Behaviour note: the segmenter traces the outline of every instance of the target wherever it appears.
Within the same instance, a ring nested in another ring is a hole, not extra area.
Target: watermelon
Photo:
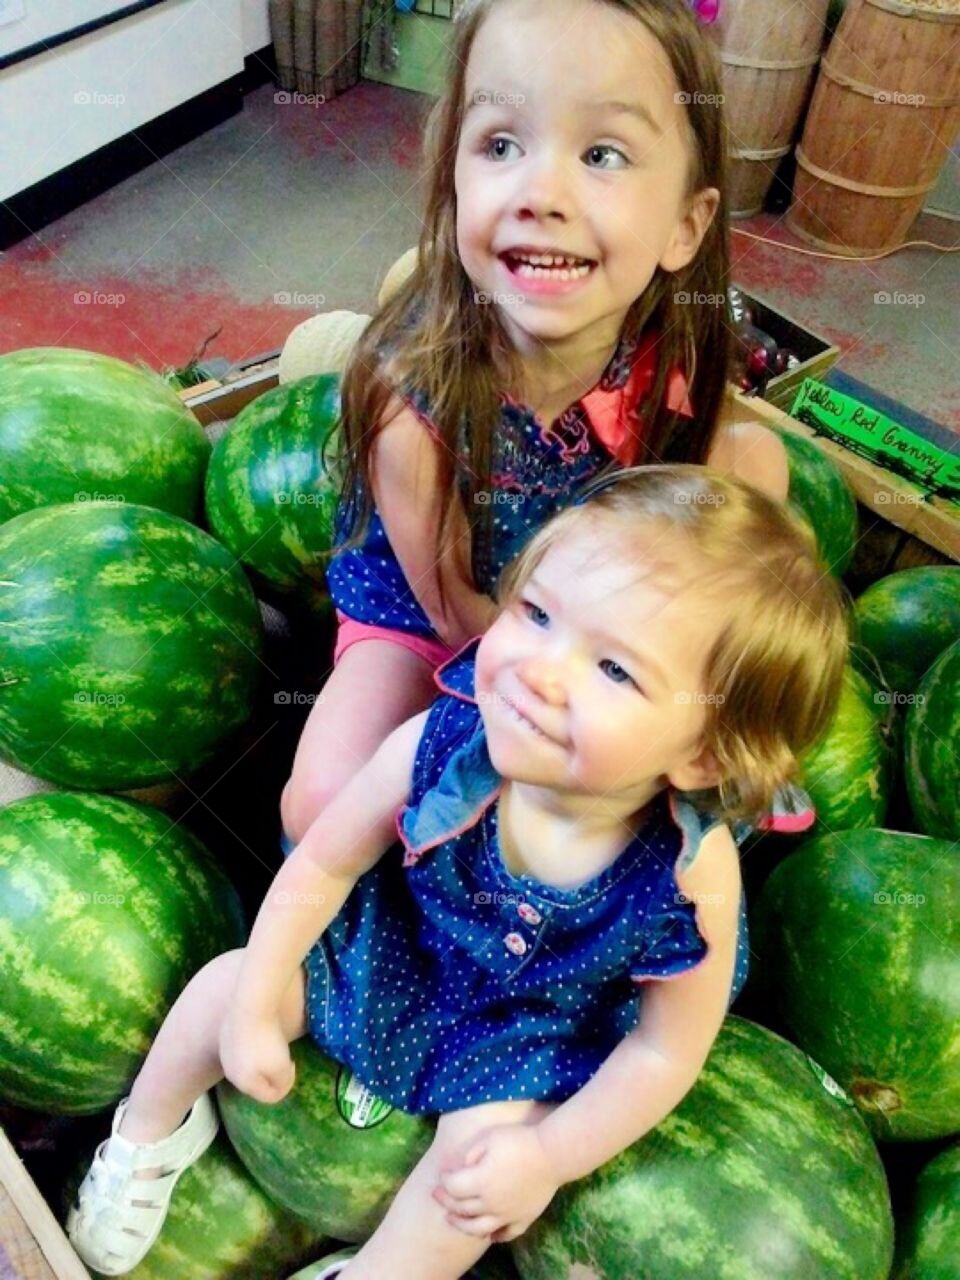
[[[773,1032],[732,1015],[723,1026],[700,1078],[678,1107],[650,1133],[586,1178],[564,1185],[541,1218],[511,1246],[522,1280],[720,1280],[886,1280],[891,1262],[893,1226],[885,1175],[874,1144],[852,1104],[816,1064]]]
[[[21,769],[64,786],[95,789],[124,789],[165,781],[205,764],[250,717],[261,664],[262,625],[258,606],[247,579],[226,550],[207,533],[173,515],[138,505],[98,503],[51,506],[23,513],[0,528],[0,752]]]
[[[373,1232],[400,1186],[432,1141],[434,1124],[422,1117],[407,1115],[374,1098],[348,1071],[321,1053],[308,1038],[291,1045],[297,1076],[293,1089],[280,1104],[262,1105],[223,1082],[218,1088],[220,1111],[229,1135],[243,1162],[269,1195],[324,1234],[350,1242],[361,1242]]]
[[[912,1203],[899,1222],[893,1280],[960,1280],[960,1141],[944,1150],[926,1165],[918,1178]]]
[[[482,1259],[469,1272],[463,1280],[517,1280],[517,1273],[506,1246],[493,1246]],[[346,1264],[355,1254],[356,1250],[352,1248],[328,1254],[298,1271],[288,1280],[318,1280],[327,1268],[336,1263]]]
[[[812,440],[791,430],[783,430],[778,433],[787,451],[790,476],[788,502],[813,528],[824,564],[837,576],[842,575],[849,566],[860,533],[856,499],[837,464]]]
[[[33,348],[0,356],[0,522],[38,506],[105,499],[157,507],[192,521],[197,516],[210,446],[200,423],[158,374],[105,355],[69,348]]]
[[[91,1114],[117,1101],[135,1074],[169,1008],[193,974],[216,954],[242,943],[246,934],[239,901],[233,888],[197,840],[159,811],[114,797],[78,792],[27,797],[0,810],[0,969],[5,977],[0,1019],[0,1095],[11,1102],[58,1114]]]
[[[340,415],[339,378],[334,374],[322,374],[284,385],[262,395],[243,409],[213,450],[205,486],[207,520],[211,529],[245,566],[282,594],[315,596],[325,591],[323,556],[332,547],[339,488],[324,464],[335,448],[333,439]]]
[[[908,711],[905,728],[905,774],[912,811],[922,832],[952,840],[960,839],[960,639],[942,653],[922,680],[914,703]]]
[[[829,833],[806,843],[774,870],[756,903],[751,930],[758,966],[786,1032],[829,1071],[852,1096],[878,1138],[912,1140],[945,1136],[960,1130],[960,858],[950,843],[911,833],[874,829]]]
[[[855,618],[859,645],[869,666],[868,673],[878,667],[888,688],[903,697],[915,693],[925,673],[939,655],[960,636],[960,566],[923,566],[893,573],[871,585],[856,601]]]
[[[885,819],[892,769],[892,753],[887,737],[890,707],[883,694],[878,694],[861,674],[848,665],[845,671],[838,709],[825,735],[801,757],[800,783],[809,793],[816,809],[819,826],[815,830],[878,826]]]
[[[273,1280],[322,1247],[315,1232],[270,1200],[249,1175],[222,1133],[194,1165],[188,1168],[176,1185],[160,1235],[143,1261],[127,1274],[131,1280]],[[88,1159],[72,1180],[67,1194],[70,1199],[89,1165]]]

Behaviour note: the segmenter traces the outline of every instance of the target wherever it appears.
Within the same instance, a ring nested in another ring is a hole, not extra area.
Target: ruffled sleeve
[[[708,953],[708,945],[697,924],[695,904],[681,893],[673,870],[662,876],[657,892],[651,898],[644,925],[643,949],[631,967],[631,978],[637,983],[673,978],[687,972],[703,961]]]

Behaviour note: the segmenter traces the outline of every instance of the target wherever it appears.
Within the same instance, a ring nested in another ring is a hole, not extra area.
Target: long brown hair
[[[495,306],[473,306],[474,287],[457,254],[455,168],[463,118],[466,71],[476,34],[499,0],[472,0],[454,19],[447,84],[427,119],[423,157],[429,190],[415,269],[393,297],[378,310],[360,339],[343,377],[338,461],[344,493],[353,499],[347,547],[357,545],[365,534],[372,509],[372,450],[391,395],[399,388],[424,392],[443,447],[438,448],[438,483],[442,499],[435,554],[438,563],[451,538],[457,503],[467,517],[474,547],[490,532],[491,504],[473,501],[478,492],[489,491],[494,432],[500,419],[500,369],[518,369],[518,359]],[[720,189],[720,206],[691,264],[670,274],[658,266],[650,283],[628,312],[623,331],[632,338],[650,330],[658,335],[658,366],[646,413],[641,462],[674,461],[700,463],[706,461],[716,431],[727,377],[729,350],[725,303],[678,302],[675,294],[726,299],[729,265],[725,171],[725,138],[719,68],[715,52],[683,0],[597,0],[641,22],[660,43],[684,94],[692,148],[687,199],[708,186]],[[669,410],[664,403],[667,377],[674,366],[683,370],[696,416],[692,420]],[[411,329],[405,323],[415,307],[420,317]],[[388,351],[394,377],[385,377],[384,362]]]

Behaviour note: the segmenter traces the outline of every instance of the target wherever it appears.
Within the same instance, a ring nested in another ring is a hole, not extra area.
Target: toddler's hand
[[[277,1103],[285,1097],[292,1087],[295,1077],[295,1070],[287,1040],[276,1020],[260,1021],[240,1020],[228,1013],[221,1028],[220,1045],[221,1063],[226,1079],[242,1092],[260,1102]]]
[[[459,1163],[443,1170],[433,1196],[447,1211],[447,1221],[465,1234],[486,1237],[497,1243],[512,1240],[522,1234],[542,1213],[554,1196],[559,1184],[541,1143],[537,1124],[512,1124],[492,1127],[474,1139],[462,1154]]]

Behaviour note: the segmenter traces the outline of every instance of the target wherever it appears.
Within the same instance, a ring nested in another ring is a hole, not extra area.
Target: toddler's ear
[[[719,206],[720,194],[717,188],[707,187],[696,193],[690,202],[686,212],[677,223],[660,260],[660,266],[666,271],[675,272],[688,265],[696,255]]]
[[[671,785],[682,791],[693,791],[711,789],[719,785],[726,775],[709,746],[704,746],[699,753],[675,768],[667,776]]]

